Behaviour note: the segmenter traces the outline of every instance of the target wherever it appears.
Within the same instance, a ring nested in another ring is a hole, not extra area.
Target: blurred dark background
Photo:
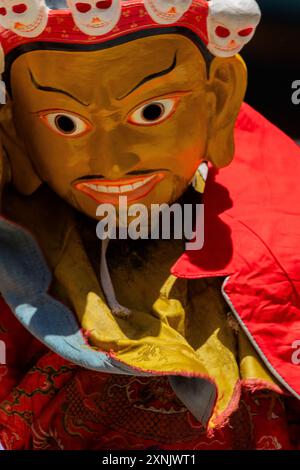
[[[292,84],[295,80],[300,80],[300,0],[257,0],[262,10],[262,20],[253,39],[242,51],[242,55],[248,65],[249,79],[246,101],[294,139],[300,140],[300,105],[294,105],[291,98],[293,93]]]

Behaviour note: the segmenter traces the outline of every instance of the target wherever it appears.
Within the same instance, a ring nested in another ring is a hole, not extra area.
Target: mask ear
[[[23,141],[17,133],[14,125],[14,121],[12,111],[12,102],[10,101],[1,109],[0,122],[0,128],[2,145],[10,165],[11,177],[11,181],[17,190],[24,195],[29,195],[36,191],[42,182],[37,175],[28,157]]]
[[[228,165],[232,160],[234,153],[234,130],[235,122],[239,112],[245,95],[247,83],[247,67],[239,55],[228,59],[216,57],[213,61],[210,68],[210,76],[208,84],[208,103],[210,111],[210,124],[207,151],[207,157],[209,161],[219,168]]]

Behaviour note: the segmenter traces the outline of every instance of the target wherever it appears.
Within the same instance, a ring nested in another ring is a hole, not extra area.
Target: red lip
[[[161,172],[157,173],[153,173],[145,175],[135,176],[113,180],[106,179],[92,179],[82,180],[72,183],[75,188],[88,196],[99,204],[104,203],[110,203],[108,204],[118,205],[120,196],[126,196],[128,202],[137,201],[147,196],[154,188],[165,176],[165,173]],[[133,185],[143,183],[138,187],[133,189]],[[96,186],[98,189],[91,187],[91,185]],[[126,186],[131,186],[131,188],[126,188]],[[101,188],[107,188],[105,190]],[[120,188],[123,188],[122,192]]]

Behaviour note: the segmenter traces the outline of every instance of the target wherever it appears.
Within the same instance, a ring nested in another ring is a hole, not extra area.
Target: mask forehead
[[[250,14],[248,15],[234,16],[227,13],[221,13],[223,14],[215,15],[211,15],[209,19],[210,22],[214,24],[223,24],[231,28],[232,31],[235,31],[241,27],[250,26],[256,27],[257,26],[259,22],[259,18],[256,16]]]
[[[43,100],[47,95],[52,100],[55,94],[44,94],[35,89],[30,81],[28,70],[32,71],[43,85],[65,90],[76,95],[85,103],[89,103],[95,108],[106,103],[117,100],[133,88],[146,77],[167,68],[172,64],[175,54],[177,63],[171,74],[178,84],[188,83],[194,85],[201,83],[204,79],[206,71],[206,63],[195,45],[188,39],[182,36],[175,35],[155,36],[149,38],[136,40],[116,47],[101,51],[84,52],[46,51],[34,51],[19,57],[12,67],[11,80],[13,94],[25,87],[30,86],[31,91]],[[168,87],[170,77],[162,77],[160,81],[162,86]],[[147,86],[154,96],[157,91],[150,80]],[[67,60],[69,68],[64,68],[64,73],[58,74],[56,69],[62,69]],[[153,61],[153,55],[157,57],[154,65]],[[80,80],[78,80],[78,73],[80,69]],[[27,93],[24,99],[31,94]],[[197,73],[194,72],[197,66]]]

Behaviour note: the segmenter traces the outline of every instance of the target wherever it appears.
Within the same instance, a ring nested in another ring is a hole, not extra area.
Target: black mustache
[[[124,176],[137,176],[151,174],[163,171],[170,171],[167,169],[150,169],[148,170],[137,170],[126,173]],[[76,181],[89,180],[104,179],[108,179],[103,175],[97,174],[99,175],[87,175],[76,179]]]

